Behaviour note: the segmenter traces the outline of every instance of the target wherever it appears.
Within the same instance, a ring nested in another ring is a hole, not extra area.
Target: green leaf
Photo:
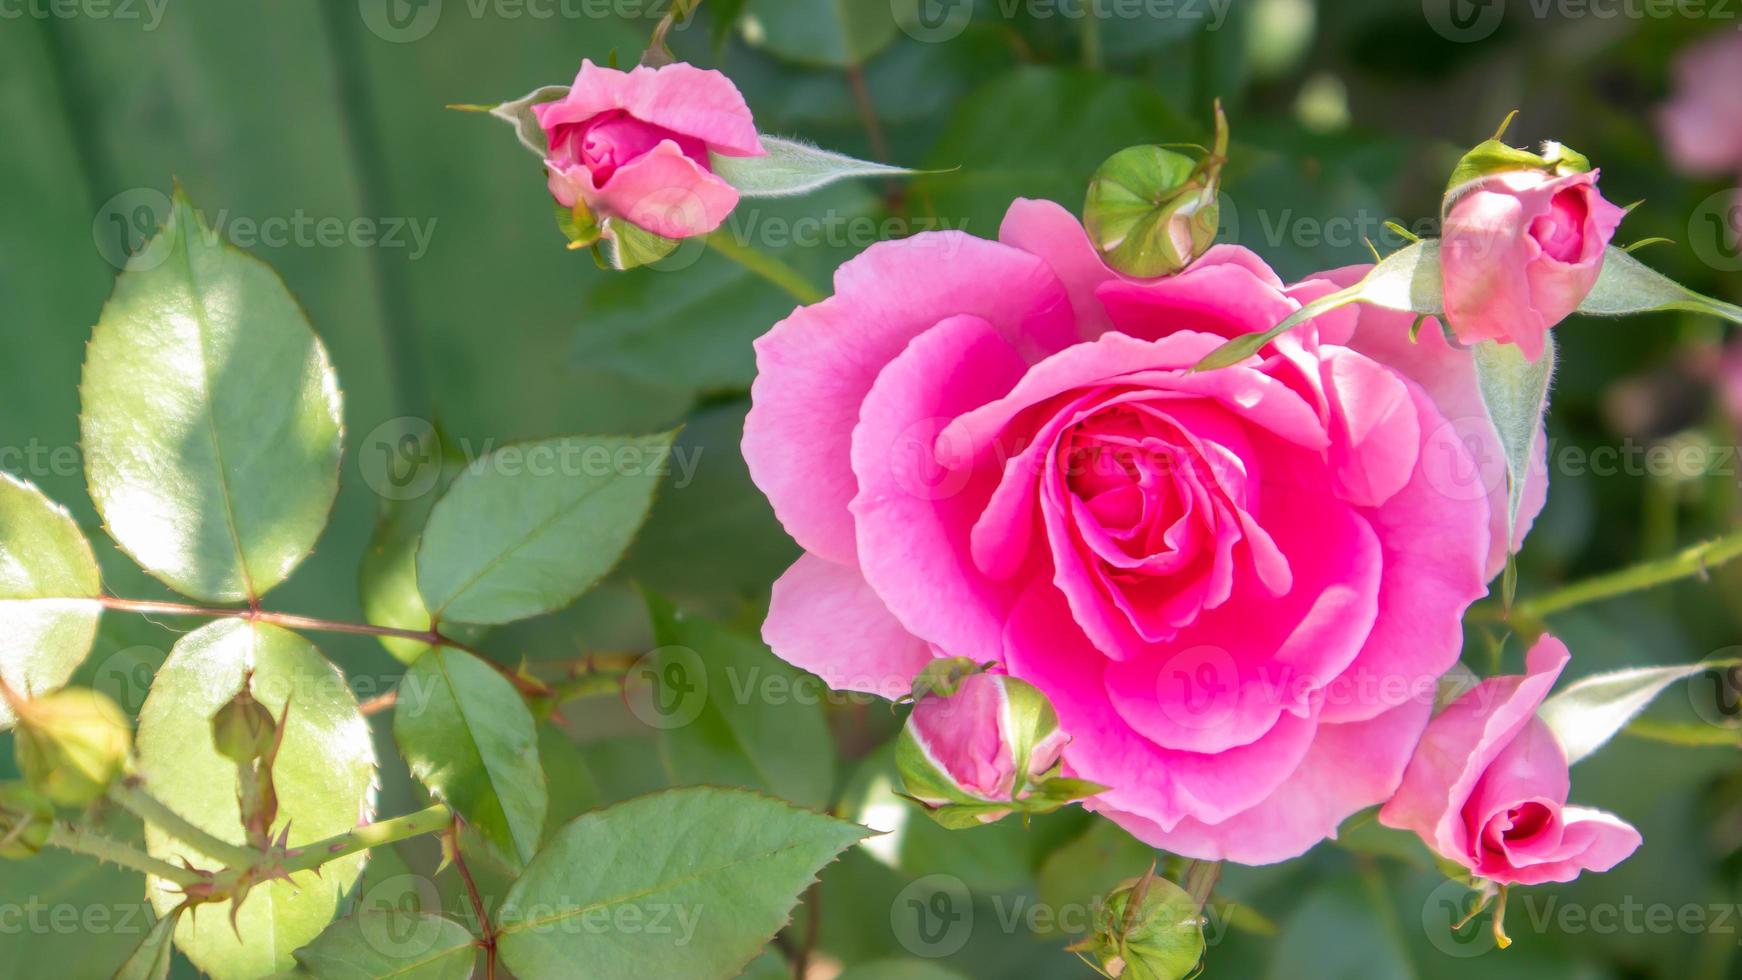
[[[768,154],[757,158],[710,154],[712,170],[746,197],[780,197],[804,194],[840,180],[859,177],[895,177],[915,174],[919,171],[858,159],[822,149],[806,142],[763,135],[759,138]]]
[[[1556,356],[1556,345],[1552,334],[1545,334],[1543,352],[1535,362],[1528,360],[1516,344],[1485,340],[1472,348],[1480,394],[1505,454],[1508,486],[1507,528],[1508,557],[1503,586],[1504,601],[1509,605],[1515,595],[1516,577],[1515,566],[1510,557],[1514,549],[1516,519],[1547,402]]]
[[[752,47],[765,48],[779,57],[802,64],[839,68],[861,66],[897,38],[897,27],[890,4],[857,0],[827,0],[817,3],[794,4],[784,0],[748,0],[740,23],[741,33]]]
[[[449,105],[450,109],[469,112],[484,112],[513,126],[519,142],[542,160],[548,152],[547,139],[532,110],[534,105],[561,100],[569,94],[570,87],[565,85],[542,86],[518,99],[495,104],[463,104]]]
[[[464,460],[454,453],[445,452],[440,434],[431,427],[403,447],[390,465],[401,464],[401,472],[387,486],[400,490],[406,499],[396,499],[400,494],[384,495],[381,514],[366,547],[359,573],[360,598],[366,621],[376,625],[423,631],[431,629],[432,621],[417,588],[416,554],[422,530],[436,501],[464,468]],[[431,648],[428,643],[399,637],[378,637],[379,642],[398,660],[409,665]],[[449,638],[471,646],[486,633],[487,629],[460,624],[448,627]]]
[[[1588,676],[1572,683],[1546,700],[1538,709],[1538,715],[1554,733],[1565,750],[1569,766],[1589,756],[1622,729],[1660,693],[1672,683],[1713,670],[1736,665],[1737,661],[1710,661],[1677,666],[1627,669]]]
[[[533,716],[512,684],[495,669],[467,652],[439,647],[419,657],[402,678],[394,711],[394,735],[414,775],[440,800],[448,804],[518,869],[538,851],[548,805],[547,786],[539,759],[537,730]]]
[[[1395,310],[1441,316],[1443,305],[1443,292],[1439,256],[1439,241],[1430,239],[1411,244],[1378,262],[1363,280],[1353,285],[1310,302],[1267,331],[1239,336],[1226,342],[1195,365],[1194,370],[1201,371],[1227,367],[1252,356],[1277,337],[1297,325],[1339,308],[1359,301]]]
[[[0,635],[7,640],[0,648],[0,678],[22,695],[39,695],[63,686],[91,650],[102,608],[94,599],[102,594],[101,576],[88,543],[69,514],[27,483],[0,472]],[[0,731],[10,728],[16,719],[4,699],[0,699]]]
[[[116,971],[113,980],[166,980],[173,956],[172,938],[184,909],[178,906],[157,920],[125,962]]]
[[[658,650],[627,680],[650,691],[646,709],[636,712],[659,730],[662,757],[674,784],[717,784],[756,789],[803,806],[826,809],[834,783],[834,745],[821,706],[828,687],[779,660],[760,642],[699,617],[686,614],[651,592],[646,597]]]
[[[206,601],[234,601],[262,595],[287,577],[312,548],[324,527],[337,490],[341,423],[340,396],[332,365],[296,301],[270,267],[225,243],[203,224],[178,188],[167,225],[151,243],[129,260],[94,330],[83,371],[81,429],[90,493],[114,540],[149,572],[182,593]]]
[[[287,828],[292,848],[352,830],[373,810],[374,754],[368,727],[343,676],[305,638],[276,626],[224,619],[182,637],[158,672],[141,712],[137,735],[138,767],[150,791],[179,814],[222,840],[243,845],[245,836],[239,815],[237,765],[215,751],[209,717],[238,691],[251,671],[253,696],[286,722],[273,774],[280,804],[276,832]],[[256,886],[236,912],[237,930],[232,931],[229,902],[203,906],[198,915],[184,917],[176,932],[176,944],[195,965],[218,980],[253,977],[292,967],[292,953],[323,932],[363,867],[365,852],[326,863],[318,874],[307,872]],[[213,870],[221,863],[153,826],[146,826],[147,849],[157,858]],[[147,894],[162,915],[182,900],[175,887],[151,877]]]
[[[507,968],[522,977],[570,976],[580,963],[593,980],[636,980],[651,976],[725,980],[737,976],[782,926],[801,895],[822,867],[869,832],[865,828],[744,791],[700,787],[670,790],[579,817],[549,843],[510,890],[496,916],[499,950]]]
[[[566,437],[506,446],[477,460],[459,477],[433,509],[417,553],[417,580],[426,604],[436,620],[497,625],[563,608],[598,582],[618,561],[650,508],[657,484],[666,469],[673,432],[637,437]]]
[[[668,238],[642,228],[623,218],[613,217],[604,219],[602,226],[606,233],[602,240],[608,266],[621,272],[654,263],[672,254],[684,243],[678,240]],[[702,247],[697,241],[693,247]]]
[[[1038,873],[1037,890],[1040,901],[1056,910],[1088,910],[1120,882],[1141,876],[1157,858],[1157,852],[1106,819],[1097,817],[1084,833],[1046,857]],[[1089,925],[1085,914],[1073,922],[1068,918],[1064,925]]]
[[[393,909],[367,911],[336,921],[307,946],[295,952],[295,958],[305,972],[315,980],[465,980],[472,975],[477,953],[476,940],[462,924],[438,915]]]
[[[1742,324],[1742,308],[1692,291],[1646,266],[1623,249],[1611,245],[1605,253],[1603,266],[1596,283],[1578,307],[1578,312],[1596,316],[1617,316],[1658,311],[1675,310],[1709,314]]]
[[[540,726],[538,732],[538,752],[550,798],[546,813],[544,835],[550,836],[570,820],[601,805],[603,798],[598,778],[585,753],[566,733],[552,722]]]

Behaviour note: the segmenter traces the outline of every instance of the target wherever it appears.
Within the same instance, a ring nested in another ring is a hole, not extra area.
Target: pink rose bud
[[[738,202],[738,191],[713,172],[709,155],[760,156],[765,154],[748,107],[736,87],[721,73],[680,63],[654,68],[644,66],[625,72],[584,62],[566,98],[532,107],[549,145],[545,163],[552,195],[567,209],[585,208],[594,222],[617,218],[664,237],[676,239],[705,234],[717,228]]]
[[[997,821],[1015,809],[1042,813],[1084,793],[1073,793],[1058,799],[1055,790],[1076,788],[1076,781],[1057,778],[1055,770],[1068,737],[1060,730],[1056,713],[1043,694],[1031,685],[1004,674],[974,673],[948,683],[930,685],[931,692],[919,698],[897,744],[897,764],[908,794],[931,809],[938,822],[953,828]]]
[[[1502,885],[1570,881],[1586,870],[1604,872],[1630,855],[1642,843],[1638,831],[1609,813],[1567,805],[1569,774],[1565,751],[1536,711],[1570,657],[1563,642],[1546,635],[1527,654],[1527,675],[1489,678],[1468,691],[1429,723],[1394,797],[1379,812],[1380,823],[1416,833],[1432,850],[1483,879]]]
[[[1445,312],[1454,334],[1466,345],[1488,340],[1516,343],[1533,362],[1543,353],[1546,331],[1575,311],[1597,281],[1607,248],[1625,212],[1602,197],[1596,185],[1598,175],[1581,156],[1552,143],[1541,156],[1509,148],[1492,139],[1469,154],[1459,168],[1447,200],[1441,249]]]

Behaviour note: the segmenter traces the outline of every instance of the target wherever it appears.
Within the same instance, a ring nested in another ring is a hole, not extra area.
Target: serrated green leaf
[[[416,555],[422,530],[436,501],[464,468],[464,461],[455,454],[444,452],[440,436],[432,428],[423,434],[409,464],[412,468],[436,467],[436,477],[426,491],[403,500],[385,499],[378,522],[368,542],[359,571],[360,598],[366,621],[372,624],[420,631],[431,629],[431,619],[417,588]],[[429,643],[400,637],[378,637],[383,647],[402,663],[410,664],[430,649]],[[487,632],[485,628],[459,624],[448,627],[448,637],[471,646]],[[414,472],[407,475],[407,490],[419,487],[421,478]]]
[[[303,971],[316,980],[467,980],[472,974],[477,952],[476,940],[462,924],[438,915],[393,909],[367,911],[336,921],[309,944],[294,954]]]
[[[426,604],[438,621],[486,624],[506,623],[562,608],[588,590],[616,564],[646,515],[668,462],[673,432],[637,437],[565,437],[504,447],[473,462],[434,507],[417,552],[417,579]]]
[[[1605,252],[1603,266],[1596,283],[1578,307],[1578,312],[1596,316],[1618,316],[1658,311],[1675,310],[1709,314],[1742,324],[1742,308],[1695,292],[1652,270],[1622,248],[1611,246]]]
[[[546,781],[540,762],[536,722],[514,686],[495,669],[468,653],[447,647],[428,651],[411,666],[400,683],[394,711],[394,736],[414,775],[480,833],[516,870],[533,857],[540,841],[548,805]]]
[[[1336,309],[1359,302],[1396,310],[1441,316],[1443,308],[1443,288],[1439,258],[1440,242],[1428,239],[1410,245],[1381,260],[1359,283],[1310,302],[1267,331],[1232,338],[1203,358],[1193,369],[1201,371],[1227,367],[1255,354],[1267,344],[1293,327]]]
[[[804,194],[840,180],[862,177],[893,177],[915,175],[918,171],[854,158],[822,149],[806,142],[762,135],[760,139],[767,154],[759,157],[742,157],[711,154],[712,170],[746,197],[780,197]]]
[[[1505,458],[1508,487],[1506,525],[1509,556],[1516,537],[1514,531],[1538,434],[1547,405],[1549,388],[1556,360],[1556,346],[1552,333],[1545,334],[1543,352],[1535,362],[1528,360],[1516,344],[1486,341],[1472,347],[1479,389],[1485,409],[1499,437]],[[1503,587],[1505,601],[1510,604],[1515,590],[1515,567],[1508,557]]]
[[[782,926],[801,895],[824,865],[871,832],[862,827],[738,789],[686,788],[651,795],[577,818],[549,843],[510,890],[496,917],[499,950],[506,966],[520,977],[570,976],[579,963],[594,980],[636,980],[650,976],[721,980],[737,976]]]
[[[173,945],[172,938],[183,910],[179,906],[158,919],[129,957],[116,971],[113,980],[165,980],[169,972],[173,955]]]
[[[284,580],[313,547],[325,525],[337,491],[341,424],[340,395],[332,365],[299,306],[272,268],[225,243],[199,221],[186,197],[177,191],[167,225],[152,242],[128,261],[93,333],[83,371],[80,425],[91,495],[114,539],[146,570],[183,594],[218,603],[259,596]]]
[[[1713,670],[1735,665],[1737,661],[1712,661],[1675,666],[1627,669],[1588,676],[1574,682],[1544,701],[1537,713],[1553,732],[1565,751],[1569,765],[1588,757],[1624,727],[1670,684]]]
[[[179,814],[218,838],[238,845],[246,842],[237,801],[237,765],[215,751],[209,717],[238,691],[251,671],[253,696],[284,721],[283,740],[273,769],[280,810],[275,832],[288,828],[292,848],[349,831],[369,818],[373,805],[374,755],[369,729],[342,674],[302,636],[270,625],[224,619],[182,637],[158,672],[140,715],[137,737],[138,767],[150,791]],[[310,871],[255,887],[236,913],[238,932],[231,929],[229,902],[202,906],[198,915],[185,916],[176,929],[176,944],[197,967],[219,980],[256,977],[293,966],[292,953],[322,933],[363,867],[366,852],[323,864],[318,875]],[[161,859],[215,870],[221,863],[155,827],[146,826],[147,849]],[[162,915],[182,900],[174,886],[150,877],[147,894]]]
[[[7,639],[0,647],[0,678],[22,695],[39,695],[62,687],[90,652],[102,607],[93,600],[102,594],[101,576],[88,543],[69,514],[27,483],[0,472],[0,635]],[[16,719],[4,699],[0,699],[0,731],[10,728]]]
[[[654,680],[670,689],[701,700],[692,721],[659,727],[662,756],[674,783],[731,785],[760,790],[801,805],[824,809],[828,804],[834,781],[834,748],[820,700],[828,688],[776,658],[765,645],[705,619],[683,613],[666,600],[650,593],[647,602],[660,655],[647,668],[658,673],[658,679],[630,677],[631,684]],[[692,713],[670,715],[675,723]]]

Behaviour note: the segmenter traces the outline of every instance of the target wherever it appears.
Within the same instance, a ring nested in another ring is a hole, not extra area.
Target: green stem
[[[799,272],[788,264],[754,248],[739,242],[723,229],[706,236],[705,243],[722,255],[779,288],[801,304],[809,305],[821,301],[825,295]]]
[[[224,841],[190,822],[147,791],[138,776],[128,776],[112,784],[108,794],[110,799],[143,820],[227,866],[239,866],[251,863],[255,857],[255,851]]]
[[[201,884],[208,879],[202,873],[157,859],[129,845],[68,821],[56,821],[47,840],[50,845],[148,874],[184,887]]]
[[[1080,40],[1083,69],[1090,71],[1099,71],[1102,67],[1101,25],[1099,16],[1091,6],[1082,19]]]
[[[1512,618],[1540,622],[1543,618],[1575,607],[1705,573],[1742,555],[1742,528],[1728,534],[1685,549],[1666,558],[1642,563],[1611,573],[1566,586],[1539,596],[1521,601],[1513,607]]]
[[[313,870],[329,862],[362,851],[448,828],[454,822],[454,814],[446,805],[437,804],[414,813],[372,823],[318,842],[290,849],[282,866],[287,873]]]

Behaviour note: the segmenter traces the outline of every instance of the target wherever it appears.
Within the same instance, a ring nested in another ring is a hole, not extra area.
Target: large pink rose
[[[1527,654],[1527,675],[1487,678],[1452,704],[1429,723],[1397,793],[1379,812],[1384,825],[1415,832],[1433,851],[1469,869],[1473,874],[1505,885],[1571,881],[1585,870],[1604,872],[1631,854],[1642,842],[1637,830],[1609,813],[1566,805],[1569,788],[1568,764],[1564,749],[1536,711],[1570,657],[1564,643],[1545,635]]]
[[[1659,110],[1658,120],[1670,161],[1679,169],[1699,175],[1742,174],[1742,34],[1729,30],[1693,46],[1678,56],[1675,66],[1675,88],[1672,100]]]
[[[1072,741],[1064,754],[1067,774],[1112,787],[1088,803],[1148,842],[1190,856],[1264,864],[1297,855],[1394,790],[1430,710],[1434,682],[1459,656],[1461,617],[1505,555],[1489,539],[1501,521],[1473,454],[1502,459],[1491,427],[1463,425],[1475,393],[1470,359],[1425,330],[1423,344],[1409,347],[1407,315],[1346,309],[1299,327],[1240,365],[1199,374],[1189,368],[1228,337],[1267,328],[1361,269],[1287,286],[1252,252],[1220,245],[1175,277],[1134,282],[1107,271],[1074,217],[1050,202],[1017,201],[994,242],[946,231],[874,246],[838,270],[835,296],[796,311],[756,343],[759,371],[742,446],[754,477],[806,554],[776,583],[763,635],[780,656],[837,686],[895,697],[934,655],[995,662],[1048,695]]]
[[[1486,177],[1477,187],[1461,192],[1445,217],[1441,249],[1445,310],[1453,332],[1464,344],[1492,340],[1516,343],[1528,358],[1536,361],[1544,349],[1547,331],[1574,311],[1593,287],[1601,270],[1605,251],[1625,212],[1602,197],[1596,188],[1597,171],[1554,177],[1542,172],[1519,170]]]
[[[732,156],[765,155],[747,104],[733,84],[721,73],[680,63],[625,72],[584,61],[566,98],[532,107],[546,135],[548,184],[554,197],[566,208],[583,201],[598,218],[616,217],[671,239],[708,233],[719,226],[737,203],[738,191],[712,172],[709,152]]]

